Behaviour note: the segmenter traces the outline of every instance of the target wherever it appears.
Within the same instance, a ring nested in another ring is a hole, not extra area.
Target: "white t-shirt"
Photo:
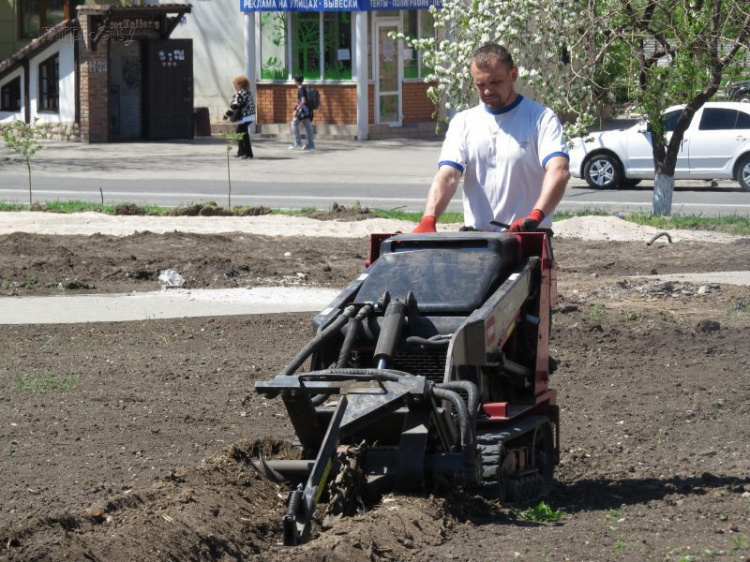
[[[449,165],[463,173],[463,200],[465,225],[484,231],[496,231],[502,229],[489,223],[494,220],[508,224],[531,213],[540,194],[547,161],[556,156],[569,157],[560,121],[551,110],[519,94],[509,107],[494,111],[482,104],[459,113],[451,120],[441,152],[439,166]],[[540,226],[550,228],[552,216],[548,216]]]

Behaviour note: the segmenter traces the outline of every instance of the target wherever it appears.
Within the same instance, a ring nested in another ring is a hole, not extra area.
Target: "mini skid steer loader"
[[[307,539],[318,503],[328,502],[327,513],[353,514],[362,506],[363,498],[383,491],[424,492],[442,482],[479,489],[481,493],[508,503],[525,503],[543,497],[551,488],[553,469],[559,458],[559,415],[555,391],[548,387],[550,310],[555,298],[556,276],[546,233],[510,233],[457,232],[428,234],[372,235],[369,267],[314,318],[314,337],[274,379],[255,383],[256,391],[268,397],[282,397],[301,449],[301,460],[258,460],[257,465],[272,478],[292,484],[283,518],[284,543],[292,546]],[[309,369],[298,373],[307,362]]]

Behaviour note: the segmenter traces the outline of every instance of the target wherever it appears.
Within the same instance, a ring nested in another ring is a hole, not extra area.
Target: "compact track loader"
[[[369,267],[314,318],[314,337],[273,380],[255,383],[256,391],[268,397],[282,397],[301,448],[301,460],[259,460],[257,465],[271,477],[292,484],[283,521],[285,545],[294,545],[306,540],[318,503],[328,502],[327,513],[350,514],[360,509],[368,495],[391,490],[420,493],[443,483],[474,488],[508,503],[527,503],[548,494],[559,455],[559,415],[555,391],[548,387],[551,363],[549,356],[550,310],[555,299],[556,277],[546,233],[511,233],[457,232],[428,234],[373,235]]]

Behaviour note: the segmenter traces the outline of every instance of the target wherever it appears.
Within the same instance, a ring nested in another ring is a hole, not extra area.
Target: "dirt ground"
[[[260,476],[247,461],[263,449],[267,456],[282,455],[293,434],[280,402],[255,395],[253,382],[272,378],[310,338],[310,315],[288,314],[113,323],[2,327],[0,350],[0,559],[16,561],[69,560],[306,560],[499,560],[644,561],[750,560],[750,288],[715,284],[697,285],[631,277],[637,275],[750,269],[750,240],[727,244],[602,242],[560,239],[555,244],[560,291],[552,343],[561,364],[552,381],[560,396],[562,454],[548,506],[565,513],[558,522],[525,521],[509,508],[456,490],[428,496],[388,496],[364,515],[328,522],[307,545],[291,549],[280,546],[284,489]],[[160,269],[175,268],[187,279],[187,286],[212,288],[292,283],[341,288],[360,273],[368,248],[364,239],[142,233],[127,237],[13,234],[0,236],[0,295],[72,294],[155,290]]]

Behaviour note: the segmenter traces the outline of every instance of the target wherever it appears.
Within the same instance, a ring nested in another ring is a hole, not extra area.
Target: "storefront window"
[[[434,19],[431,13],[426,10],[405,10],[403,13],[403,24],[404,34],[412,38],[428,38],[434,36]],[[423,64],[421,53],[416,50],[406,47],[404,50],[404,78],[424,78],[432,72],[432,69]]]
[[[323,53],[324,63],[324,78],[332,80],[350,80],[352,76],[351,14],[347,12],[329,12],[324,14],[324,49]]]
[[[59,55],[57,54],[39,64],[39,101],[38,110],[53,112],[59,111]]]
[[[0,110],[7,111],[16,111],[20,110],[21,88],[21,78],[17,77],[8,83],[2,86],[0,90]]]
[[[302,74],[306,79],[320,79],[321,75],[320,68],[320,14],[316,12],[293,12],[292,17],[292,75]]]
[[[294,12],[290,13],[274,12],[262,12],[260,17],[261,49],[261,80],[287,80],[292,76],[300,74],[309,80],[352,80],[352,17],[350,12]]]
[[[260,17],[261,49],[261,78],[269,80],[286,80],[289,76],[286,57],[287,33],[287,18],[285,13],[279,12],[263,12]]]

